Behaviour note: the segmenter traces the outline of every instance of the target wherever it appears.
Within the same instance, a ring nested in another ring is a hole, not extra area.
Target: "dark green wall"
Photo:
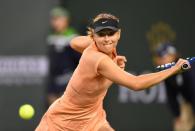
[[[119,17],[122,28],[122,36],[119,45],[119,54],[125,55],[128,58],[127,69],[135,72],[140,73],[146,70],[152,70],[153,68],[148,45],[146,38],[146,33],[154,23],[161,21],[168,23],[177,34],[176,41],[175,40],[176,46],[183,55],[185,57],[194,55],[195,47],[194,41],[195,27],[195,19],[194,15],[195,9],[195,2],[192,0],[185,1],[179,0],[147,0],[149,1],[139,0],[87,0],[83,1],[79,0],[68,0],[63,2],[65,7],[69,9],[72,15],[72,24],[79,29],[82,22],[90,19],[95,15],[104,11],[113,13]],[[50,0],[32,0],[19,0],[15,1],[7,0],[0,0],[0,55],[45,55],[46,50],[45,45],[45,40],[49,27],[49,17],[48,12],[57,2]],[[45,84],[37,85],[24,86],[26,85],[8,87],[0,86],[0,118],[0,130],[5,131],[19,130],[32,131],[37,124],[44,110],[44,94]],[[110,90],[106,99],[105,107],[108,113],[108,118],[111,124],[116,130],[123,131],[142,131],[146,130],[155,131],[168,131],[171,127],[171,115],[167,109],[165,104],[160,104],[154,101],[154,102],[148,104],[144,104],[141,102],[133,103],[130,101],[126,103],[119,103],[118,98],[119,90],[117,86],[112,86],[114,87]],[[17,113],[17,107],[25,102],[34,104],[38,113],[34,119],[30,121],[24,121],[18,118]]]
[[[19,0],[15,1],[9,0],[0,0],[0,63],[7,63],[2,60],[8,56],[19,56],[26,57],[25,55],[29,56],[44,55],[46,51],[46,45],[45,38],[49,28],[49,10],[53,7],[56,2],[52,0]],[[6,80],[6,76],[2,76],[2,69],[3,65],[0,65],[0,99],[0,131],[33,131],[37,125],[45,110],[44,99],[45,101],[45,90],[44,77],[35,76],[36,78],[31,77],[31,75],[23,76],[24,78],[20,77],[23,75],[14,76],[11,80],[15,81],[14,84],[5,85],[1,82]],[[21,119],[18,115],[18,111],[19,107],[25,103],[32,104],[35,109],[35,115],[32,119],[27,121]],[[20,83],[22,81],[28,80],[31,84]],[[38,78],[38,83],[31,82]],[[13,65],[16,69],[18,67]],[[20,82],[17,82],[18,79]]]

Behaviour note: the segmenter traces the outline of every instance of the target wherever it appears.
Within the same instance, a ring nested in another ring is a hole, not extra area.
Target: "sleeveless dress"
[[[109,87],[105,84],[107,80],[104,76],[100,75],[97,71],[97,67],[99,63],[103,58],[108,57],[107,55],[99,51],[98,50],[95,44],[91,44],[88,48],[85,49],[80,59],[79,64],[73,74],[72,78],[71,78],[64,94],[51,105],[48,110],[44,115],[35,131],[97,131],[101,126],[105,125],[110,126],[106,119],[106,114],[103,108],[103,100],[106,94]]]

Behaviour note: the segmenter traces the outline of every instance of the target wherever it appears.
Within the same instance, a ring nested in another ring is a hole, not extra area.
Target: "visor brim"
[[[95,34],[96,33],[104,29],[110,29],[114,31],[118,31],[120,29],[112,26],[98,26],[100,27],[96,27],[94,30]]]

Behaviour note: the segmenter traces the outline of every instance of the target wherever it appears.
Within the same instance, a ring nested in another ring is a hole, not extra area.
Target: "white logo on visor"
[[[102,24],[104,24],[108,21],[103,21]]]

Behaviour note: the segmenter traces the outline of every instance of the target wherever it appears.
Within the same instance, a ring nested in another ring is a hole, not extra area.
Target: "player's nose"
[[[109,41],[109,36],[107,35],[105,35],[104,38],[105,41]]]

